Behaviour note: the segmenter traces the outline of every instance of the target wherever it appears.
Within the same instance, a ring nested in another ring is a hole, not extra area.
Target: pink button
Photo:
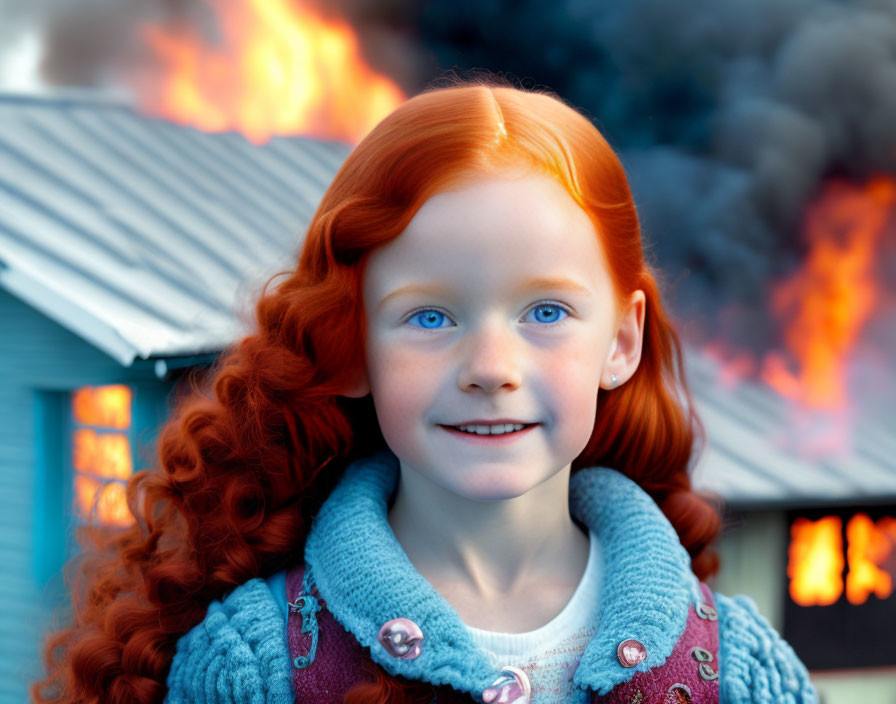
[[[378,634],[378,639],[388,653],[394,657],[411,660],[417,658],[421,653],[421,644],[423,640],[423,633],[417,624],[411,620],[404,618],[397,618],[389,621],[382,626]]]
[[[624,667],[634,667],[646,659],[647,655],[644,645],[638,641],[633,639],[629,639],[620,643],[617,649],[617,657],[620,663]]]
[[[531,696],[531,685],[527,675],[523,670],[512,666],[504,666],[502,670],[501,676],[488,688],[483,691],[481,700],[487,704],[529,704]]]

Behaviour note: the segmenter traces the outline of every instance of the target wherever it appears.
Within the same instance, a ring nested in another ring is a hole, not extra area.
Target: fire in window
[[[787,591],[784,616],[784,635],[811,669],[831,669],[896,665],[896,650],[893,646],[892,625],[896,620],[896,507],[884,505],[809,511],[791,514],[789,547],[787,559]]]
[[[96,523],[112,526],[125,526],[134,521],[126,503],[125,486],[133,470],[131,443],[131,420],[132,390],[123,384],[97,387],[83,387],[72,393],[72,462],[74,470],[74,507],[76,515],[82,522],[93,516]]]

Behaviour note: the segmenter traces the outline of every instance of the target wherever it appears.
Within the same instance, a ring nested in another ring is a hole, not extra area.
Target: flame
[[[147,24],[141,34],[164,67],[164,76],[147,75],[137,79],[144,84],[140,97],[144,111],[211,132],[238,130],[254,143],[264,143],[273,135],[302,134],[317,137],[357,142],[378,122],[406,98],[392,82],[369,69],[363,59],[356,36],[348,24],[336,19],[323,19],[292,0],[243,0],[227,3],[217,0],[211,4],[216,10],[220,39],[211,43],[193,27],[176,29]]]
[[[99,434],[92,429],[77,429],[73,435],[73,465],[76,470],[108,478],[127,479],[132,475],[131,449],[128,437],[120,433]]]
[[[127,526],[133,522],[133,518],[126,501],[126,489],[124,484],[116,481],[104,483],[90,477],[78,474],[74,481],[76,511],[86,519],[96,507],[96,517],[101,524],[116,526]]]
[[[872,592],[880,599],[888,598],[893,593],[893,578],[891,574],[880,567],[892,552],[896,543],[896,519],[885,517],[875,524],[866,514],[857,514],[850,519],[846,528],[848,545],[847,555],[849,567],[846,582],[846,595],[849,602],[856,605],[864,603]]]
[[[873,309],[877,295],[873,274],[874,260],[878,242],[896,205],[896,180],[887,176],[877,176],[862,187],[839,181],[828,183],[818,201],[809,206],[806,222],[806,233],[810,243],[809,255],[804,265],[794,276],[775,287],[772,297],[774,314],[786,324],[785,342],[788,354],[772,353],[765,358],[761,372],[762,378],[782,395],[810,408],[831,411],[841,410],[848,405],[844,376],[845,363],[861,329]],[[791,370],[789,359],[794,361],[798,369]]]
[[[100,522],[106,525],[127,526],[133,522],[133,517],[127,505],[126,496],[126,488],[124,484],[117,482],[108,482],[97,499],[97,517]]]
[[[75,509],[78,514],[86,518],[90,513],[94,504],[94,500],[100,483],[96,480],[86,476],[78,474],[74,478]]]
[[[131,447],[128,435],[122,432],[107,432],[93,428],[76,428],[72,435],[72,462],[76,473],[74,478],[75,510],[82,518],[87,519],[95,507],[97,520],[106,525],[127,525],[133,521],[126,502],[125,485],[121,480],[127,480],[133,472]],[[99,387],[83,387],[72,393],[72,412],[75,423],[106,429],[130,430],[132,390],[124,384]]]
[[[789,592],[792,600],[801,606],[830,605],[839,599],[843,591],[843,583],[842,574],[844,567],[841,519],[835,516],[827,516],[815,522],[801,517],[794,521],[791,527],[791,537],[787,575],[790,580]]]
[[[126,429],[130,427],[131,421],[131,409],[132,393],[129,387],[122,385],[113,385],[100,387],[84,387],[75,391],[73,395],[73,412],[74,420],[80,424],[100,426],[109,428]]]
[[[844,591],[843,569],[844,563],[841,518],[834,516],[828,516],[816,521],[799,518],[793,522],[787,574],[790,579],[790,595],[794,602],[802,606],[829,605],[837,601]],[[874,593],[879,600],[892,596],[894,575],[896,566],[896,517],[884,517],[875,522],[865,513],[857,513],[847,522],[846,533],[847,546],[846,553],[848,568],[845,581],[845,591],[848,602],[854,605],[861,605]]]

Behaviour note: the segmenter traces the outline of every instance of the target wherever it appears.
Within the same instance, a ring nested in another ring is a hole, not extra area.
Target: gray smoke
[[[838,175],[862,180],[876,173],[896,174],[896,3],[840,3],[797,0],[764,2],[734,0],[691,4],[688,13],[669,12],[672,3],[651,0],[626,4],[614,18],[595,18],[593,27],[627,74],[650,63],[644,56],[654,52],[665,58],[654,73],[662,86],[667,71],[687,70],[677,77],[703,98],[681,116],[698,127],[684,138],[625,152],[648,235],[664,265],[694,273],[683,280],[680,303],[705,314],[711,336],[718,334],[738,346],[761,352],[775,344],[778,332],[766,317],[769,283],[791,272],[806,253],[799,227],[807,202],[829,176]],[[896,283],[884,275],[894,264],[882,257],[878,273],[880,282]],[[654,79],[648,71],[641,79],[648,84]],[[896,242],[896,228],[884,235]],[[742,320],[744,310],[756,312]],[[627,38],[639,37],[634,46]]]
[[[202,25],[207,10],[199,0],[159,0],[151,3],[138,0],[80,0],[76,2],[61,0],[0,0],[0,39],[4,46],[14,41],[24,31],[36,31],[43,40],[39,74],[48,86],[115,87],[123,70],[142,59],[136,32],[138,25],[148,20],[172,26],[187,22],[192,26]]]
[[[671,301],[691,340],[721,339],[758,355],[781,345],[781,330],[770,314],[769,296],[773,282],[792,273],[806,257],[807,244],[800,234],[804,209],[829,177],[839,176],[861,181],[875,173],[896,174],[896,2],[892,0],[690,0],[633,0],[597,3],[587,0],[462,3],[438,0],[428,3],[422,19],[423,37],[443,66],[464,69],[483,66],[543,84],[585,110],[621,154],[631,179],[651,256],[666,275]],[[890,222],[877,265],[877,281],[886,286],[875,318],[867,324],[851,374],[871,395],[893,387],[896,272],[896,223]]]
[[[41,71],[44,81],[52,86],[65,86],[127,88],[128,75],[151,72],[155,57],[140,37],[140,27],[147,22],[173,31],[189,29],[211,45],[219,47],[224,40],[217,20],[220,11],[225,11],[231,0],[81,0],[73,3],[69,0],[0,0],[0,41],[14,39],[27,27],[37,27],[43,39]],[[408,92],[412,92],[430,77],[425,67],[430,67],[413,36],[410,25],[417,20],[413,4],[404,2],[365,2],[361,0],[290,0],[300,7],[316,7],[322,14],[347,20],[356,31],[365,59],[372,68],[389,76]]]

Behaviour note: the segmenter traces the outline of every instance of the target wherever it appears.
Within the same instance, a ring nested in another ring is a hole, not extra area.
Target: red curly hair
[[[267,576],[300,561],[311,519],[349,462],[384,446],[371,398],[349,399],[338,394],[356,383],[362,369],[365,332],[360,285],[368,253],[398,237],[422,203],[439,189],[473,171],[523,164],[555,177],[595,222],[619,299],[637,289],[645,291],[647,305],[642,357],[635,375],[620,388],[601,392],[593,435],[572,469],[596,465],[619,469],[650,493],[675,527],[699,577],[704,578],[717,569],[717,560],[708,547],[721,527],[717,510],[691,490],[687,470],[702,433],[684,380],[680,344],[661,304],[656,281],[644,259],[638,220],[624,170],[611,148],[590,121],[552,95],[481,80],[429,90],[406,102],[385,119],[358,145],[337,173],[311,221],[297,268],[269,282],[257,305],[257,330],[223,353],[207,381],[178,402],[158,441],[159,470],[138,472],[128,483],[127,498],[136,523],[115,533],[89,526],[79,537],[84,551],[65,568],[72,587],[72,624],[49,635],[45,644],[46,678],[30,687],[35,702],[159,703],[166,696],[166,680],[179,638],[203,619],[209,603],[255,576]],[[345,697],[352,704],[425,700],[427,686],[376,673]]]

